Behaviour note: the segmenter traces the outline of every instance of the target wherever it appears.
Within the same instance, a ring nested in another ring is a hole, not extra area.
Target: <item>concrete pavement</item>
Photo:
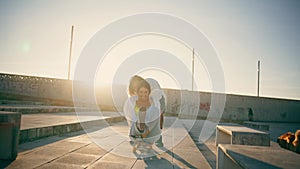
[[[165,145],[163,148],[153,147],[153,151],[141,155],[132,153],[132,147],[127,136],[128,132],[128,127],[125,121],[122,122],[112,123],[107,127],[98,127],[84,131],[70,133],[63,135],[51,137],[26,143],[19,145],[19,154],[16,160],[9,164],[6,168],[211,168],[206,159],[201,153],[192,139],[183,126],[179,126],[181,122],[176,122],[176,118],[166,118],[166,124],[171,124],[172,126],[166,126],[164,131],[163,140]]]
[[[63,112],[59,113],[46,113],[22,114],[21,133],[20,137],[24,136],[24,133],[35,135],[37,140],[26,140],[29,142],[24,142],[19,145],[19,153],[17,158],[14,162],[0,161],[0,168],[99,168],[205,168],[216,168],[216,158],[217,148],[214,141],[215,136],[214,132],[205,142],[199,140],[205,121],[201,120],[179,120],[175,117],[165,117],[165,126],[163,132],[163,137],[164,147],[153,147],[153,151],[150,151],[145,154],[140,154],[132,153],[132,147],[130,144],[128,136],[128,126],[118,112],[104,112],[100,115],[96,112]],[[56,133],[56,128],[66,126],[65,132],[60,133]],[[73,125],[81,126],[74,132],[71,131]],[[278,131],[270,130],[270,133],[275,136]],[[53,135],[40,135],[45,132]]]

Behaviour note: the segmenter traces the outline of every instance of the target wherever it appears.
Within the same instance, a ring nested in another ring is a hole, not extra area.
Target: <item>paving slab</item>
[[[35,168],[41,166],[46,163],[50,162],[56,159],[80,148],[86,145],[83,143],[77,143],[61,141],[58,141],[45,146],[42,146],[34,149],[29,152],[20,152],[17,158],[12,164],[7,167],[10,168]]]
[[[155,156],[153,157],[149,157],[142,160],[137,160],[133,167],[133,169],[147,168],[152,169],[157,169],[161,168],[168,169],[178,168],[180,167],[168,159],[164,157],[159,157]]]
[[[121,156],[117,155],[113,153],[108,153],[106,154],[91,166],[92,167],[99,167],[101,168],[105,166],[105,167],[110,168],[117,168],[115,167],[124,168],[131,168],[134,164],[136,160],[137,159]]]
[[[51,162],[53,163],[49,163],[39,167],[36,168],[40,169],[82,169],[84,168],[80,165],[77,165],[65,163]]]
[[[185,137],[180,143],[173,148],[173,153],[174,163],[175,163],[181,168],[198,168],[209,169],[211,168],[205,158],[198,149],[191,137]]]
[[[85,154],[74,152],[67,154],[59,158],[60,159],[55,160],[56,163],[64,163],[73,165],[82,166],[80,167],[84,168],[88,166],[97,160],[97,159],[101,157],[99,155],[89,154]]]
[[[125,163],[114,162],[108,161],[97,161],[96,163],[88,167],[88,169],[128,169],[126,168],[130,169],[131,168],[130,165],[129,165]]]
[[[89,145],[77,150],[76,149],[76,153],[91,155],[100,156],[100,157],[105,155],[108,152],[103,149],[99,148],[99,146],[95,144],[89,144]]]

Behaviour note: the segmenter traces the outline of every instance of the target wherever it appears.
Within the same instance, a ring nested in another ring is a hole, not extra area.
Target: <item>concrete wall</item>
[[[279,99],[273,98],[267,98],[250,96],[236,95],[226,95],[226,100],[225,107],[224,111],[222,115],[222,119],[229,120],[233,120],[246,121],[250,120],[254,121],[293,122],[300,122],[300,101],[298,100]],[[212,93],[199,92],[194,92],[194,96],[196,93],[199,95],[200,101],[195,103],[194,98],[196,97],[191,95],[191,98],[184,98],[192,102],[183,101],[186,107],[199,107],[198,117],[206,118],[211,108],[211,97]],[[180,96],[182,95],[182,91],[176,90],[169,90],[165,90],[168,99],[167,112],[178,114],[182,111],[191,111],[189,110],[180,108],[181,101]],[[223,95],[221,94],[214,94],[217,95]],[[215,110],[212,110],[212,114]]]
[[[72,101],[72,82],[67,80],[60,79],[48,78],[28,76],[15,75],[5,74],[0,74],[0,93],[4,94],[17,95],[21,97],[19,98],[25,97],[29,97],[38,99],[42,99],[66,101]]]
[[[222,114],[222,119],[229,120],[235,120],[244,121],[248,120],[259,121],[290,122],[300,122],[300,101],[298,100],[279,99],[237,95],[214,94],[217,96],[226,96],[225,108],[223,112],[219,112],[222,110],[215,110],[211,104],[212,94],[204,92],[195,92],[183,90],[164,89],[167,99],[167,112],[172,114],[194,118],[197,116],[201,118],[206,118],[210,110],[211,110],[210,114],[216,112]],[[0,74],[0,94],[14,94],[20,96],[28,96],[43,99],[71,102],[73,101],[72,94],[72,81],[60,79],[25,76],[4,74]],[[98,100],[98,104],[106,106],[117,107],[121,112],[123,104],[127,98],[126,87],[118,87],[118,91],[116,97],[120,97],[116,103],[112,101],[117,99],[105,98],[112,95],[110,89],[105,89],[106,94],[97,91],[96,95]],[[95,91],[91,87],[80,83],[80,91],[82,96]],[[83,99],[86,97],[78,97],[83,102],[88,102],[94,98],[87,96],[88,99]],[[117,91],[114,87],[113,91]]]
[[[73,104],[73,100],[76,99],[76,105],[91,105],[91,104],[95,105],[94,98],[90,94],[95,92],[92,86],[86,83],[80,82],[75,82],[70,80],[50,78],[39,77],[19,75],[5,74],[0,74],[0,100],[3,99],[10,98],[20,100],[35,100],[53,103],[54,104],[64,105],[68,105]]]

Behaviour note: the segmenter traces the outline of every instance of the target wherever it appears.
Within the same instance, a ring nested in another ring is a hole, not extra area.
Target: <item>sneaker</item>
[[[162,135],[160,135],[160,137],[155,143],[156,146],[159,147],[163,147],[164,145],[162,141]]]
[[[161,142],[157,142],[154,144],[158,147],[163,147],[165,145]]]

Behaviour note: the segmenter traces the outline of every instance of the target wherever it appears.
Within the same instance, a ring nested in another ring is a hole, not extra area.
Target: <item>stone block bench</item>
[[[218,144],[232,144],[245,145],[266,146],[270,146],[270,138],[269,133],[253,129],[241,125],[229,123],[227,124],[221,124],[217,125],[216,130],[216,146],[218,146]]]
[[[291,169],[300,169],[300,164],[299,160],[300,158],[300,154],[295,153],[291,151],[275,146],[265,147],[267,146],[255,146],[237,145],[223,144],[219,144],[218,148],[217,159],[217,169],[245,169],[243,168],[252,169],[284,169],[282,168]]]
[[[270,131],[270,123],[256,122],[250,121],[247,121],[243,122],[243,125],[247,126],[247,127],[263,131]]]

